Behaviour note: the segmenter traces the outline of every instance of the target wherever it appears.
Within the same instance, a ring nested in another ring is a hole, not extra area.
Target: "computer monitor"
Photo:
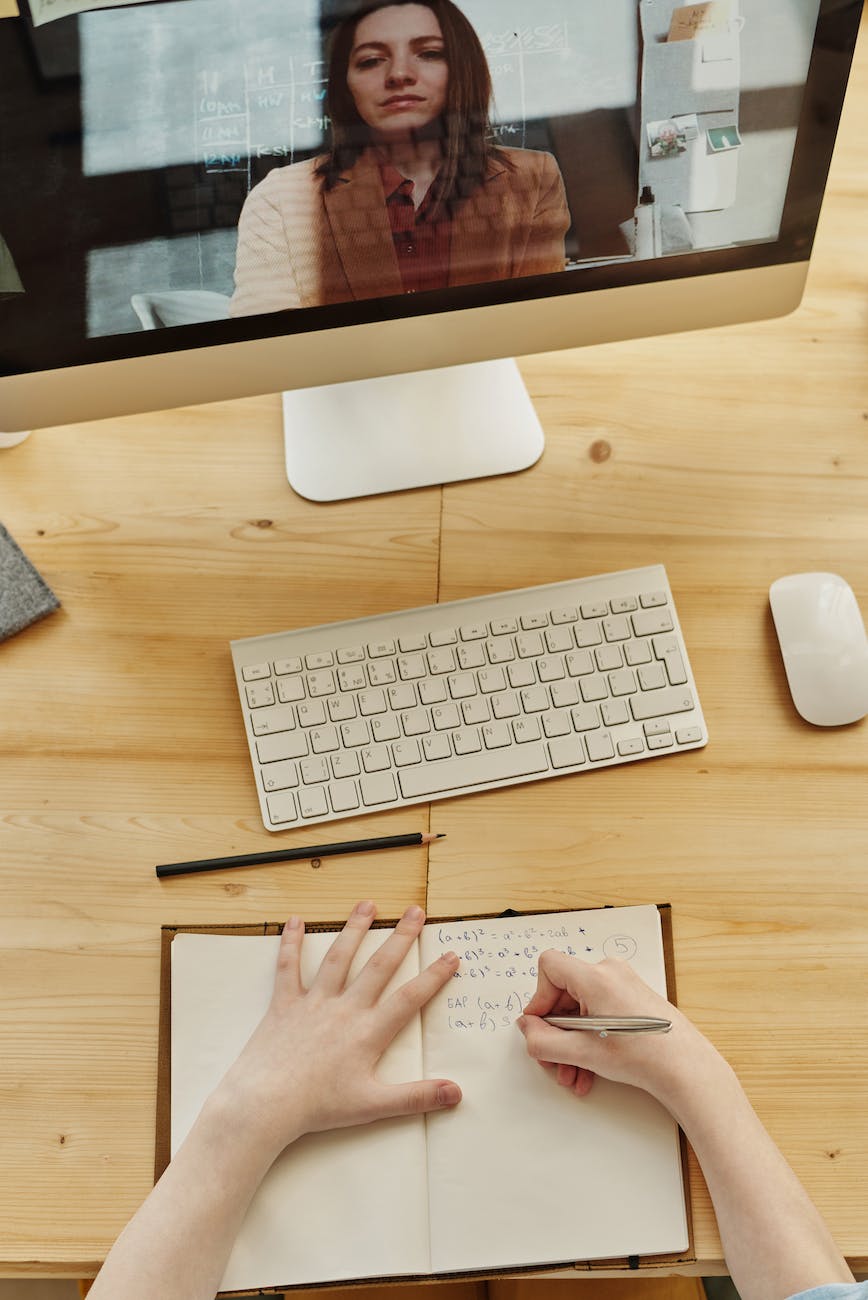
[[[21,13],[0,23],[0,430],[17,430],[284,390],[288,474],[298,492],[319,500],[517,470],[540,455],[542,432],[510,356],[738,322],[786,313],[801,299],[862,8],[859,0],[448,0],[166,0],[117,6],[74,0],[21,0]]]

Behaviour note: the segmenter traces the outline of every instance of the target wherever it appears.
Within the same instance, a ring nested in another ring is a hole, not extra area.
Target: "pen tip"
[[[437,833],[435,838],[445,838],[445,833]]]

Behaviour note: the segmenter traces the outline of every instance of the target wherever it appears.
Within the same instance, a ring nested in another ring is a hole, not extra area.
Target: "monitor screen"
[[[116,6],[68,0],[33,0],[20,16],[0,20],[0,377],[30,375],[105,362],[514,304],[549,302],[632,286],[808,261],[861,9],[861,0],[604,0],[428,0],[424,3],[366,3],[362,0],[172,0]]]

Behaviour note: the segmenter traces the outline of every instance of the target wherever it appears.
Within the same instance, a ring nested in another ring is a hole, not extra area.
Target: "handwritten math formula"
[[[593,935],[588,926],[546,919],[517,918],[506,923],[465,922],[437,926],[436,937],[440,951],[454,950],[462,962],[447,986],[446,1009],[448,1026],[451,1030],[491,1034],[510,1027],[534,993],[537,982],[539,955],[547,949],[555,948],[569,956],[592,962],[611,955],[629,961],[637,952],[637,943],[630,934],[613,934],[608,928]]]

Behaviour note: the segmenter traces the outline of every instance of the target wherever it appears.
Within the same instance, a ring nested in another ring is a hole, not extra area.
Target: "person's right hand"
[[[645,1089],[672,1110],[680,1097],[717,1068],[728,1068],[715,1049],[675,1006],[652,990],[626,961],[610,958],[591,964],[551,949],[540,954],[537,990],[517,1023],[525,1037],[529,1055],[536,1060],[562,1085],[581,1097],[587,1094],[597,1073],[613,1081],[627,1083]],[[600,1036],[592,1032],[564,1030],[546,1024],[542,1017],[551,1014],[576,1014],[596,1016],[652,1016],[670,1020],[673,1028],[667,1033]]]

